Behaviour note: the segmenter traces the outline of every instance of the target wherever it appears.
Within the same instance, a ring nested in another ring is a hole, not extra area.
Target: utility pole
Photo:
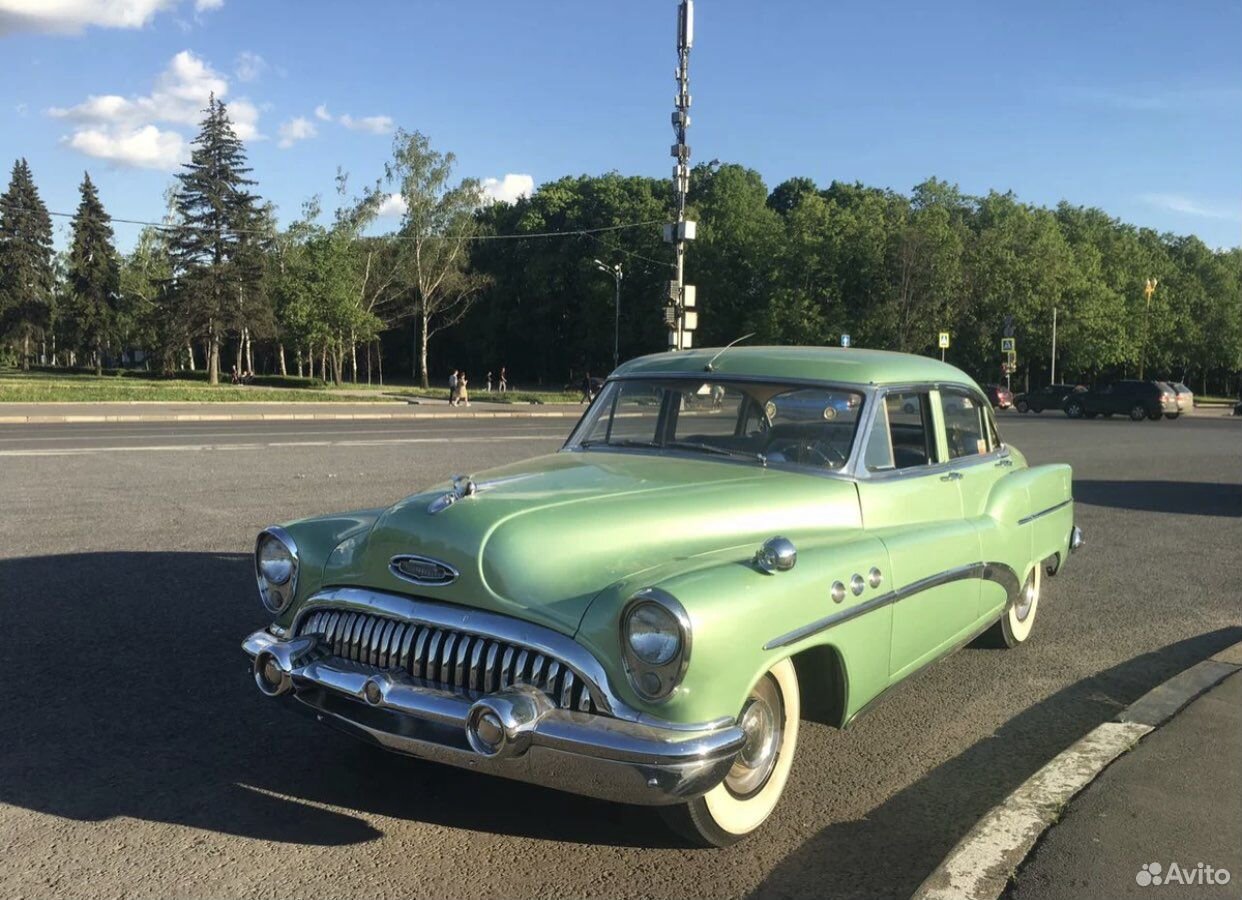
[[[694,286],[684,284],[685,244],[696,237],[696,222],[685,220],[690,171],[689,162],[691,153],[686,132],[690,124],[689,55],[693,42],[693,0],[680,0],[678,8],[678,35],[677,44],[678,64],[675,74],[678,87],[671,119],[676,140],[670,151],[676,162],[673,171],[674,209],[677,220],[664,228],[664,239],[674,245],[676,278],[668,283],[665,320],[669,330],[669,348],[674,351],[692,347],[692,334],[697,326]]]
[[[1144,292],[1146,300],[1146,305],[1144,323],[1144,333],[1140,356],[1140,363],[1138,377],[1140,381],[1144,378],[1145,366],[1145,358],[1149,337],[1149,327],[1151,301],[1159,281],[1154,278],[1147,278],[1145,283]]]
[[[1056,384],[1055,374],[1056,356],[1057,317],[1057,309],[1054,305],[1053,311],[1052,328],[1051,370],[1050,384]]]
[[[598,269],[613,276],[615,283],[614,312],[614,331],[613,370],[619,366],[619,319],[621,282],[623,275],[621,262],[610,266],[595,258],[594,262]]]

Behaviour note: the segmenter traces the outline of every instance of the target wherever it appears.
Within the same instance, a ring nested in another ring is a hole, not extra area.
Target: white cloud
[[[224,4],[224,0],[195,0],[194,8],[196,13],[206,12],[219,10]]]
[[[314,115],[319,119],[323,121],[332,121],[333,119],[327,108],[326,104],[320,104],[314,108]]]
[[[63,140],[67,145],[89,156],[128,166],[165,170],[171,170],[188,158],[188,148],[182,135],[174,131],[161,130],[152,124],[138,128],[111,128],[105,129],[90,127],[79,129]]]
[[[393,132],[395,125],[394,121],[390,116],[384,115],[365,116],[356,118],[348,114],[342,114],[338,119],[339,123],[345,127],[354,130],[362,131],[374,134],[387,134]]]
[[[382,201],[377,210],[377,215],[383,217],[399,217],[404,216],[408,208],[407,204],[403,196],[398,193],[391,193]]]
[[[238,81],[247,82],[257,80],[268,67],[266,60],[259,54],[249,51],[242,51],[238,56],[235,64],[234,73]]]
[[[534,178],[528,174],[509,173],[500,178],[486,178],[482,180],[480,193],[485,200],[492,202],[504,202],[511,203],[532,193],[534,186]]]
[[[304,117],[300,116],[280,124],[278,146],[282,148],[289,148],[296,142],[315,137],[317,133],[317,129],[314,123]]]
[[[1231,207],[1206,204],[1185,195],[1176,193],[1151,193],[1142,195],[1141,199],[1147,204],[1170,212],[1197,217],[1238,221],[1242,221],[1242,203]]]
[[[88,27],[127,28],[143,28],[157,13],[174,7],[179,0],[0,0],[0,34],[21,31],[60,34],[76,34]]]
[[[152,92],[147,95],[128,97],[113,94],[93,95],[75,106],[50,108],[48,114],[75,124],[75,132],[64,140],[71,146],[92,155],[138,166],[155,167],[155,160],[163,160],[170,169],[177,164],[170,155],[174,137],[183,145],[184,137],[178,132],[157,128],[158,124],[197,127],[211,94],[222,100],[229,94],[229,81],[200,58],[187,50],[176,54],[156,80]],[[246,98],[238,98],[227,103],[230,119],[239,138],[249,140],[262,138],[258,130],[259,109]]]

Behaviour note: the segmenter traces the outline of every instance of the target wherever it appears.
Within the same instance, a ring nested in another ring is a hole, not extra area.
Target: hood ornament
[[[469,476],[457,475],[452,475],[452,489],[436,498],[428,505],[427,510],[429,514],[436,514],[449,507],[461,499],[475,495],[478,490],[476,483]]]

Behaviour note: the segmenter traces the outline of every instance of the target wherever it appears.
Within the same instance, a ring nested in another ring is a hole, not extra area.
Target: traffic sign
[[[1002,337],[1001,342],[1001,351],[1004,353],[1011,353],[1016,351],[1016,339],[1013,337]]]
[[[842,348],[846,348],[850,347],[851,343],[851,336],[848,334],[842,334],[840,338],[840,344]]]
[[[950,334],[947,332],[940,332],[938,338],[938,347],[941,349],[948,349],[950,346]]]

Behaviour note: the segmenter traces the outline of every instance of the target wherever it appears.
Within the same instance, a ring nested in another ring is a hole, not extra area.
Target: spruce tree
[[[0,197],[0,334],[17,340],[22,367],[29,368],[32,340],[44,333],[50,324],[54,280],[51,218],[40,198],[25,158],[14,163],[8,190]]]
[[[211,96],[200,131],[193,144],[191,160],[177,176],[179,184],[175,207],[181,223],[171,244],[178,290],[191,332],[206,340],[210,383],[218,384],[220,345],[231,329],[246,325],[239,320],[240,298],[257,293],[255,268],[248,263],[251,230],[257,218],[257,197],[247,189],[256,183],[250,179],[244,148],[231,125],[225,105]]]
[[[72,245],[69,258],[69,292],[72,315],[85,349],[89,349],[93,357],[96,374],[102,374],[104,348],[115,332],[119,283],[119,263],[113,242],[111,219],[104,210],[89,174],[85,174],[81,189],[81,199],[72,223]]]

